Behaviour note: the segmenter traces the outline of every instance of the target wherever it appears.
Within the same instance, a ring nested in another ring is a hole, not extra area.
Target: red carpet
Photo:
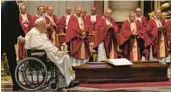
[[[148,82],[134,83],[113,83],[99,84],[80,84],[80,87],[97,88],[102,88],[100,89],[106,88],[104,89],[108,88],[106,89],[119,88],[126,88],[130,87],[128,88],[133,87],[149,87],[164,86],[171,86],[171,79],[169,79],[169,81],[154,82]]]

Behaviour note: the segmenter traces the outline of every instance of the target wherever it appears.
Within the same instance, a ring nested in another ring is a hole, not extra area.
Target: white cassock
[[[71,59],[70,58],[69,55],[64,55],[60,53],[59,54],[59,49],[53,45],[47,37],[45,33],[40,33],[38,29],[35,27],[33,28],[26,34],[25,39],[25,49],[29,49],[33,48],[41,50],[40,49],[46,50],[44,51],[47,53],[47,57],[57,66],[63,76],[58,80],[60,80],[59,83],[59,87],[64,87],[69,86],[70,82],[75,79],[75,74],[73,72],[71,63],[73,62],[69,60]]]

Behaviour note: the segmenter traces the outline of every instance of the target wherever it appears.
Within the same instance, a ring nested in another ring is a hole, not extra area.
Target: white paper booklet
[[[127,59],[125,58],[121,58],[119,59],[108,59],[107,62],[113,65],[118,66],[132,65],[133,63]]]

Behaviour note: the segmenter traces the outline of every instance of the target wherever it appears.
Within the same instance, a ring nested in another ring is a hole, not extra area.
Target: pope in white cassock
[[[46,23],[44,19],[45,18],[40,18],[36,20],[34,24],[36,26],[34,27],[26,34],[25,39],[25,49],[32,49],[32,48],[40,50],[41,49],[45,50],[46,54],[47,52],[47,57],[57,66],[61,73],[63,77],[58,77],[60,78],[59,85],[60,88],[67,87],[71,87],[76,86],[80,83],[79,82],[74,80],[75,79],[75,75],[72,69],[72,66],[69,55],[68,55],[61,51],[51,43],[51,42],[47,37],[45,33],[46,27]]]

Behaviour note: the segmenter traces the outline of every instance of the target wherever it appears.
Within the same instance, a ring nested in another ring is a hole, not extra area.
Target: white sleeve
[[[49,42],[49,43],[48,45],[47,40],[46,40],[41,36],[43,35],[37,34],[31,34],[31,36],[30,34],[28,38],[26,35],[26,41],[28,40],[28,43],[26,42],[28,44],[26,44],[25,48],[26,47],[28,46],[27,45],[31,45],[29,46],[28,47],[38,49],[42,49],[46,51],[46,53],[56,53],[58,50],[58,48],[54,46],[54,45]]]

